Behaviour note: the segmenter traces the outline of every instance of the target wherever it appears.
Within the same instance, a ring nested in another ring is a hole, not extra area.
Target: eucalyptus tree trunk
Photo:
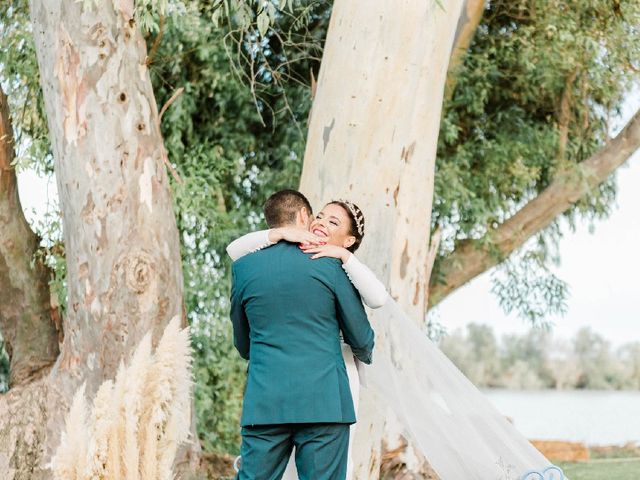
[[[165,154],[159,127],[159,118],[146,63],[146,46],[133,18],[133,0],[87,3],[94,6],[88,10],[74,0],[51,1],[32,0],[30,7],[38,61],[53,151],[63,225],[67,267],[68,306],[63,321],[64,339],[56,362],[47,376],[12,389],[0,398],[0,479],[50,479],[51,473],[47,464],[60,439],[63,419],[73,394],[81,383],[87,382],[87,393],[91,394],[103,380],[114,377],[119,363],[127,359],[144,334],[151,328],[154,333],[154,345],[168,321],[177,314],[184,319],[183,284],[178,235],[167,176],[163,164]]]
[[[46,368],[53,364],[59,354],[59,310],[51,306],[49,283],[51,273],[41,258],[34,258],[39,241],[24,217],[18,192],[17,179],[12,163],[15,157],[14,138],[10,117],[7,97],[0,86],[0,229],[2,236],[0,243],[0,327],[5,347],[10,359],[10,386],[14,387],[24,383],[45,372]]]
[[[346,0],[335,0],[313,106],[300,188],[315,206],[339,197],[349,198],[360,206],[366,216],[365,238],[359,255],[388,286],[391,294],[417,323],[424,320],[430,266],[429,241],[435,158],[444,88],[449,60],[463,0],[442,2],[442,7],[434,1],[412,0],[355,2]],[[384,422],[372,398],[362,395],[355,439],[355,479],[378,478]],[[411,362],[411,352],[404,352],[406,362]],[[374,310],[371,317],[374,327],[378,319]]]

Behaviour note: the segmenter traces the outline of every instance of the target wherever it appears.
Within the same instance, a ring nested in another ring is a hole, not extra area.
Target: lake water
[[[640,391],[627,392],[613,391],[514,391],[495,389],[483,390],[483,392],[501,412],[512,419],[517,429],[530,439],[579,441],[591,445],[623,444],[627,442],[640,442]]]

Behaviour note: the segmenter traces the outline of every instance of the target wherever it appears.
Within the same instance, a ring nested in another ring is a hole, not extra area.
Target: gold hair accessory
[[[364,234],[364,218],[362,212],[351,202],[347,200],[343,199],[337,200],[347,206],[356,224],[358,234],[362,237]]]

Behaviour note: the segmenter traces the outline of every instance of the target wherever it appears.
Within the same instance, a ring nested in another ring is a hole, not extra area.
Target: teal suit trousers
[[[293,448],[295,448],[296,465],[300,480],[344,480],[346,476],[349,435],[349,424],[329,423],[325,424],[284,424],[242,427],[241,467],[236,480],[278,480],[282,478]]]

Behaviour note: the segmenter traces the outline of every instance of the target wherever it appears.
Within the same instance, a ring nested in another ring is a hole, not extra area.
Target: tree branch
[[[461,15],[460,15],[449,62],[447,77],[445,85],[444,104],[450,99],[454,92],[458,76],[458,69],[471,43],[482,18],[485,7],[486,0],[467,0],[463,3]]]
[[[559,164],[563,166],[566,158],[566,149],[568,141],[569,125],[571,118],[572,88],[578,74],[578,70],[576,69],[568,76],[565,82],[565,87],[561,99],[558,111],[558,125],[559,135],[558,158]]]
[[[31,264],[39,242],[37,237],[28,225],[23,213],[18,193],[16,174],[11,164],[15,156],[13,133],[6,96],[0,87],[0,287],[0,327],[7,352],[10,357],[10,385],[20,384],[54,362],[59,353],[58,334],[53,320],[55,312],[50,306],[49,279],[49,269],[39,261]]]
[[[149,53],[146,58],[145,62],[147,66],[151,65],[154,60],[162,38],[164,29],[164,15],[160,15],[159,20],[159,30]]]
[[[547,188],[501,225],[487,234],[490,238],[464,241],[450,254],[443,259],[439,267],[440,275],[431,279],[430,294],[430,306],[436,305],[454,290],[490,268],[498,264],[535,234],[549,226],[556,217],[567,210],[590,190],[605,181],[612,172],[626,161],[640,146],[640,110],[638,110],[622,132],[591,157],[578,165],[578,169],[563,174],[551,183]]]

